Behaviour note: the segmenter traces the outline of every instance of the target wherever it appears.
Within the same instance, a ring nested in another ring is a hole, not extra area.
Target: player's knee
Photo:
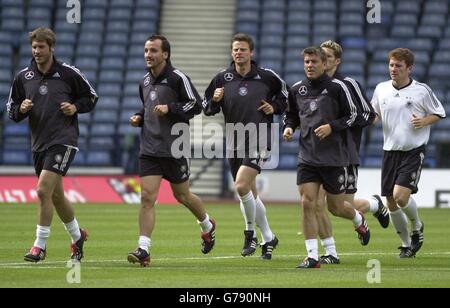
[[[337,217],[341,217],[341,212],[339,208],[340,207],[333,206],[329,206],[328,209],[333,216]]]
[[[409,196],[399,193],[398,194],[394,194],[394,199],[398,206],[403,207],[404,207],[408,204],[409,198]]]
[[[316,209],[316,201],[312,198],[307,197],[309,196],[303,196],[301,200],[302,208],[303,206],[304,210],[311,211],[315,211]]]
[[[38,186],[37,191],[37,195],[40,200],[45,200],[50,199],[52,198],[52,194],[49,188],[43,185],[42,186]]]
[[[143,190],[141,193],[141,202],[142,206],[146,208],[150,208],[154,206],[155,202],[156,202],[157,194],[153,193]]]
[[[248,194],[251,190],[251,185],[243,181],[237,181],[235,185],[235,187],[237,192],[240,196],[244,196]]]
[[[184,205],[189,203],[190,193],[180,192],[174,194],[175,197],[178,202]]]

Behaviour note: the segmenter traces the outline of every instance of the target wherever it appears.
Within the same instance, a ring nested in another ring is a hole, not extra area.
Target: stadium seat
[[[85,164],[89,166],[112,166],[113,164],[111,153],[108,151],[100,151],[96,150],[98,151],[91,151],[87,152]]]
[[[3,158],[2,160],[4,165],[26,165],[30,164],[31,160],[31,154],[29,151],[11,150],[4,150],[3,153]]]

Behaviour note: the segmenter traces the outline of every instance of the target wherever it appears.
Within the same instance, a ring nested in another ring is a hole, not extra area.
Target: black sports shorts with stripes
[[[140,177],[155,176],[161,176],[169,182],[173,184],[181,184],[189,180],[190,174],[190,168],[189,161],[185,158],[180,158],[178,159],[170,157],[158,157],[143,155],[142,154],[139,158]]]
[[[74,160],[77,149],[73,147],[64,145],[55,145],[42,152],[33,152],[33,158],[35,170],[36,175],[39,177],[43,170],[49,171],[65,176],[67,173],[71,164]]]
[[[301,185],[309,183],[318,183],[322,184],[326,192],[336,195],[346,193],[348,180],[348,167],[318,167],[300,163],[298,166],[297,179],[297,185]]]
[[[412,195],[418,192],[418,185],[421,173],[425,155],[425,145],[409,151],[384,151],[382,170],[382,196],[392,197],[393,195],[394,186],[396,185],[408,188],[412,191]]]

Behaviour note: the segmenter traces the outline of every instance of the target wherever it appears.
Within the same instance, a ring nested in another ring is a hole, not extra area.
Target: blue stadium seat
[[[113,123],[117,122],[118,118],[118,114],[117,111],[109,110],[103,110],[99,109],[101,110],[95,110],[93,114],[93,124],[95,125],[98,123]]]
[[[415,26],[401,25],[394,25],[391,30],[391,37],[396,38],[414,38],[416,35],[416,31],[414,27]]]
[[[25,136],[21,137],[15,136],[10,136],[12,137],[5,136],[4,141],[3,148],[7,150],[24,150],[30,152],[31,152],[31,142],[29,137],[25,137]]]
[[[114,8],[129,9],[133,8],[133,2],[128,0],[111,0],[110,4],[111,8]]]
[[[121,70],[125,69],[125,59],[121,57],[104,57],[102,60],[100,68],[102,70]]]
[[[420,37],[429,38],[439,39],[440,38],[442,34],[442,30],[441,27],[437,26],[420,25],[417,31],[417,35]]]
[[[131,112],[131,114],[133,114],[139,111],[142,107],[142,103],[137,90],[137,86],[136,84],[136,89],[134,95],[124,96],[122,100],[122,104],[123,112],[127,110]]]
[[[29,136],[30,132],[29,133],[29,128],[28,124],[22,124],[10,123],[6,123],[4,127],[4,132],[3,130],[4,136]]]
[[[96,110],[104,110],[102,109],[109,110],[119,110],[120,106],[120,101],[118,97],[112,96],[101,96],[98,101],[96,106]]]
[[[130,21],[132,18],[132,13],[131,9],[118,8],[120,9],[114,8],[116,9],[111,9],[108,14],[108,20],[123,21]],[[128,3],[130,3],[129,0]]]
[[[119,125],[118,134],[121,136],[126,136],[130,135],[135,136],[140,135],[141,129],[134,127],[128,124],[121,124]]]
[[[438,13],[440,14],[434,13],[432,14],[425,14],[422,16],[421,23],[423,25],[432,26],[436,26],[440,27],[445,26],[445,25],[447,22],[447,15],[443,13]]]
[[[303,11],[289,11],[288,14],[288,24],[295,23],[309,23],[311,19],[311,14],[310,16],[309,12]]]
[[[97,123],[93,123],[91,126],[90,132],[90,136],[95,136],[99,137],[108,136],[114,136],[116,132],[116,126],[115,124]]]
[[[127,55],[127,46],[126,46],[122,44],[117,44],[115,45],[104,45],[103,52],[103,56],[108,57],[121,57],[125,58]]]
[[[4,82],[7,83],[12,81],[11,70],[9,69],[5,69],[0,67],[0,82]],[[0,102],[0,104],[3,104],[3,102]]]
[[[100,96],[103,95],[116,96],[120,96],[122,93],[121,85],[119,84],[111,83],[100,83],[98,87],[98,92]]]
[[[90,9],[91,8],[99,8],[106,9],[108,6],[108,0],[97,0],[95,1],[85,1],[84,6],[85,4],[85,7]]]
[[[105,150],[110,151],[114,149],[117,149],[118,144],[115,142],[113,137],[93,137],[89,139],[88,147],[90,151],[95,150]]]
[[[4,150],[3,153],[3,164],[6,165],[27,165],[31,163],[31,155],[29,151],[11,150]]]
[[[326,11],[336,12],[337,10],[337,6],[336,1],[322,0],[316,0],[314,1],[313,2],[313,10],[316,12],[328,12]]]
[[[105,20],[106,18],[106,10],[101,8],[90,8],[89,10],[87,9],[83,11],[83,13],[82,17],[84,21],[89,21],[94,20],[98,21]]]
[[[431,0],[433,1],[424,1],[425,11],[424,9],[425,14],[447,14],[449,9],[449,6],[448,1],[444,0],[445,1],[438,1],[440,0],[435,1]]]
[[[132,31],[133,33],[138,32],[143,32],[145,31],[150,34],[153,33],[155,33],[157,29],[155,22],[155,21],[150,20],[146,21],[140,20],[136,20],[135,22],[134,20],[132,27]]]
[[[242,11],[237,12],[236,19],[237,22],[259,22],[259,17],[260,19],[259,12],[257,11],[244,10]]]
[[[85,155],[86,157],[85,151],[86,147],[82,149],[80,145],[79,147],[81,151],[77,152],[74,159],[72,163],[72,166],[83,166],[86,164],[86,160]]]
[[[141,21],[146,20],[157,21],[159,18],[159,11],[154,9],[154,8],[143,8],[136,10],[132,19]],[[148,32],[147,35],[149,34]]]
[[[279,59],[264,60],[263,58],[259,63],[261,67],[267,68],[273,70],[278,73],[282,73],[281,72],[283,68],[281,57],[277,58]]]
[[[9,58],[1,57],[0,58],[0,69],[7,69],[11,70],[12,68],[12,59],[8,57]]]
[[[92,58],[85,56],[87,57],[77,57],[74,65],[82,71],[89,70],[97,70],[99,66],[99,63],[97,59],[96,58]]]
[[[347,0],[345,1],[341,1],[340,4],[340,12],[351,13],[349,12],[354,12],[362,15],[366,10],[365,2],[357,0]]]
[[[136,8],[140,9],[141,8],[150,8],[159,9],[160,5],[160,0],[136,0]]]
[[[265,22],[279,23],[283,23],[286,17],[284,11],[264,11],[262,16],[262,20]]]
[[[412,13],[419,14],[419,13],[421,9],[421,5],[420,1],[410,1],[406,2],[399,1],[397,4],[396,10],[397,12],[408,13]]]
[[[91,151],[87,152],[85,164],[89,166],[111,166],[113,165],[112,156],[110,152],[108,151],[101,151],[97,150],[95,151]]]
[[[286,2],[285,1],[273,0],[265,0],[263,3],[263,11],[284,11],[286,6]]]
[[[450,63],[450,50],[439,50],[435,52],[433,58],[433,62],[441,62]]]
[[[354,24],[348,24],[346,25],[341,25],[339,28],[339,36],[342,37],[362,37],[364,33],[363,32],[363,27],[362,25]],[[336,33],[332,34],[335,35],[335,34]]]
[[[293,35],[289,35],[291,36],[288,36],[286,44],[286,49],[294,49],[301,50],[309,46],[310,46],[310,42],[309,37],[299,36]]]
[[[123,74],[121,70],[102,70],[101,69],[100,74],[98,79],[100,83],[115,83],[119,84],[123,82],[124,78]]]
[[[289,23],[287,27],[287,33],[289,37],[296,36],[301,36],[305,39],[309,39],[310,34],[311,30],[309,23]]]
[[[105,25],[103,21],[104,20],[88,20],[81,23],[81,31],[85,33],[92,32],[96,32],[101,34],[103,33],[105,29]]]
[[[237,1],[237,6],[239,10],[239,11],[244,9],[253,10],[259,10],[260,8],[260,3],[259,1],[249,0],[241,0]]]
[[[393,22],[394,24],[399,25],[405,25],[413,27],[418,25],[418,19],[419,15],[415,14],[407,13],[400,13],[402,14],[398,14],[394,15]]]
[[[365,50],[357,49],[346,49],[343,55],[343,62],[352,61],[363,62],[365,63],[367,59],[367,56]]]
[[[131,70],[132,71],[127,71],[126,74],[125,80],[129,83],[133,83],[137,85],[138,85],[141,80],[143,80],[144,73],[140,70],[139,71]]]

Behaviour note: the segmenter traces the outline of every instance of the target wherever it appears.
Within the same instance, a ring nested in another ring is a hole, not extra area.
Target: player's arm
[[[285,81],[278,76],[279,75],[274,74],[274,87],[276,90],[275,98],[271,103],[271,104],[273,108],[273,113],[276,114],[283,114],[287,108],[288,104],[288,87]]]
[[[352,93],[344,83],[340,81],[335,82],[339,84],[339,88],[337,98],[339,103],[340,113],[340,118],[337,119],[330,122],[329,125],[332,131],[341,131],[350,127],[353,127],[358,116],[361,112],[355,103],[355,99]]]
[[[18,75],[14,80],[10,91],[10,95],[7,102],[7,107],[8,117],[15,122],[19,122],[25,119],[29,115],[29,111],[32,109],[33,105],[32,100],[26,99],[23,86]]]
[[[288,94],[288,105],[285,111],[283,119],[284,125],[283,131],[283,135],[284,139],[288,141],[292,139],[295,130],[300,124],[300,120],[296,101],[296,97],[295,93],[291,90]]]
[[[132,116],[130,118],[130,124],[134,127],[143,127],[144,121],[145,110],[144,105],[145,104],[143,94],[142,86],[140,83],[139,88],[139,95],[142,103],[142,107],[140,111],[136,113]]]
[[[365,92],[359,82],[351,78],[346,78],[345,80],[348,87],[352,92],[355,98],[355,102],[360,108],[361,113],[357,117],[355,125],[362,127],[366,127],[370,125],[374,124],[375,119],[377,114],[371,104],[370,104]]]
[[[427,116],[420,118],[413,114],[412,117],[411,122],[415,129],[420,129],[430,125],[437,123],[441,119],[446,117],[445,109],[443,107],[441,103],[428,86],[427,87],[427,92],[423,100],[423,105],[426,112]]]
[[[95,90],[90,84],[86,78],[81,72],[74,68],[73,67],[72,86],[72,94],[74,100],[72,104],[77,108],[75,112],[80,113],[88,113],[94,109],[98,100],[98,96]],[[68,108],[66,105],[66,109]]]
[[[156,112],[158,108],[164,108],[158,112],[157,112],[160,116],[166,114],[171,117],[187,122],[195,116],[201,112],[201,99],[197,91],[193,85],[190,79],[181,72],[176,72],[179,76],[178,82],[179,96],[180,102],[172,102],[167,105],[167,109],[162,105],[154,107]]]
[[[223,102],[224,98],[224,90],[225,92],[224,86],[219,83],[219,76],[216,76],[211,82],[205,92],[204,98],[202,103],[202,107],[203,111],[206,116],[211,116],[216,114],[221,111],[221,106]]]

